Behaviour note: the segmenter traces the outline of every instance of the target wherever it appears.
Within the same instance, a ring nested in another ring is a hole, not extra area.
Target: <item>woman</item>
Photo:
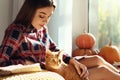
[[[47,27],[46,26],[50,19],[54,11],[56,5],[55,4],[53,0],[25,0],[24,4],[23,5],[15,19],[12,24],[11,23],[7,29],[6,28],[5,34],[0,50],[0,66],[6,66],[14,64],[24,64],[40,63],[41,67],[44,68],[45,68],[44,64],[45,60],[45,53],[47,49],[51,50],[52,51],[59,51],[59,50],[54,42],[53,42],[48,33]],[[116,68],[106,62],[102,59],[96,56],[88,57],[90,58],[85,57],[84,59],[79,59],[79,63],[76,59],[72,58],[71,57],[64,54],[63,57],[63,61],[68,64],[72,64],[75,68],[80,76],[83,78],[89,77],[90,79],[91,80],[102,80],[100,79],[112,80],[110,76],[114,77],[114,79],[119,79],[120,77]],[[109,74],[109,73],[111,74],[104,77],[103,74]],[[98,66],[99,66],[100,64],[101,68],[95,67]],[[95,73],[97,75],[91,75]],[[99,62],[97,62],[93,61],[95,60]],[[87,69],[87,67],[89,68],[91,69]],[[101,71],[103,72],[99,72],[99,70]],[[87,74],[89,74],[90,72],[90,75]],[[91,62],[93,63],[90,63]],[[94,68],[91,68],[92,67]],[[89,70],[89,73],[88,72]],[[94,78],[95,77],[97,78]]]

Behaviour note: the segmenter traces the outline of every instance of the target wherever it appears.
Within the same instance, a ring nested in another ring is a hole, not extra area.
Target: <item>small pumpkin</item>
[[[77,49],[73,50],[72,55],[72,57],[79,56],[83,56],[88,55],[86,56],[95,55],[99,53],[99,50],[95,49],[85,49],[75,48]]]
[[[78,47],[83,49],[84,48],[90,49],[94,47],[96,40],[96,39],[93,34],[84,32],[85,33],[80,34],[76,39],[76,44]]]
[[[117,46],[113,45],[112,44],[110,41],[109,45],[106,45],[101,48],[99,56],[100,55],[102,57],[108,62],[112,64],[114,64],[114,62],[120,62],[120,52]]]

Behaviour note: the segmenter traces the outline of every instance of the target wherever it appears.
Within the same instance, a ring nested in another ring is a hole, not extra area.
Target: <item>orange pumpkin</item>
[[[111,44],[111,41],[109,45],[107,45],[103,46],[100,51],[100,54],[98,54],[102,57],[108,62],[112,64],[114,64],[114,62],[120,62],[120,52],[118,48],[119,47],[115,47],[117,46]]]
[[[75,48],[77,49],[73,50],[72,55],[72,57],[78,56],[82,56],[87,55],[87,56],[91,55],[95,55],[99,53],[100,52],[96,49],[83,49]]]
[[[96,38],[92,35],[94,34],[88,33],[83,33],[79,35],[76,39],[76,45],[80,48],[85,48],[90,49],[94,47],[96,40]]]

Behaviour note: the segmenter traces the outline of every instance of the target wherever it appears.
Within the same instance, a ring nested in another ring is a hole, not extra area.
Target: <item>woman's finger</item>
[[[81,75],[81,71],[80,67],[79,67],[75,65],[75,69],[76,69],[78,74]]]
[[[87,70],[87,67],[84,65],[83,64],[81,68],[80,66],[81,72],[81,77],[82,77],[86,74]]]
[[[84,74],[82,78],[84,79],[88,77],[89,73],[87,70],[85,74]]]

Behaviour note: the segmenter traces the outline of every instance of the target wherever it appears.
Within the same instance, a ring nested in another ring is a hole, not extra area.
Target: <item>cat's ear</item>
[[[52,53],[51,52],[48,48],[46,51],[46,54]]]
[[[62,50],[58,52],[57,56],[61,56],[63,51],[64,50]]]
[[[46,50],[46,56],[50,56],[52,53],[50,50]]]

